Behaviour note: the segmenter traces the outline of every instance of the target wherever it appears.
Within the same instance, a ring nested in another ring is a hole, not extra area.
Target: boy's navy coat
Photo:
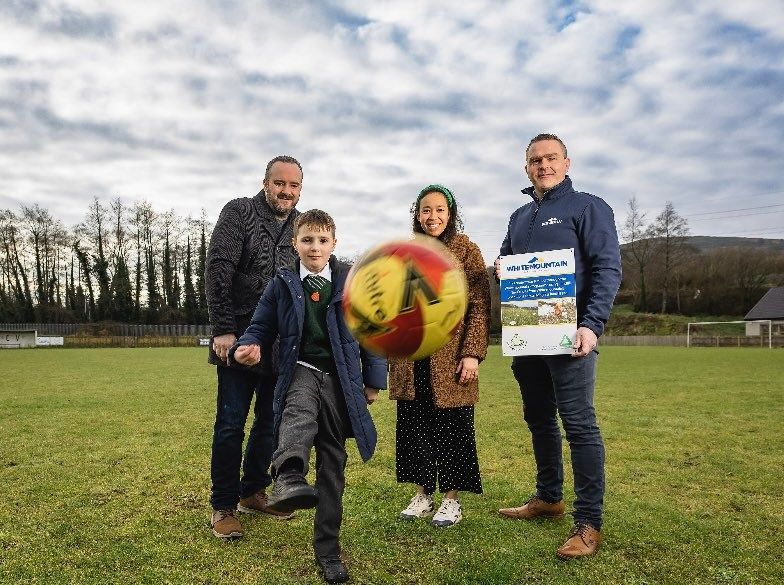
[[[356,439],[358,449],[363,461],[369,460],[373,453],[377,442],[377,433],[368,409],[364,393],[364,386],[380,389],[386,388],[387,376],[387,361],[361,349],[344,322],[342,303],[344,285],[349,267],[332,256],[329,261],[332,274],[333,295],[327,309],[326,323],[339,383],[344,395],[353,435]],[[280,268],[260,299],[250,325],[235,346],[254,344],[260,344],[263,352],[268,351],[278,334],[280,338],[279,355],[279,374],[275,390],[274,403],[275,422],[274,431],[277,437],[286,394],[290,385],[299,355],[305,316],[305,299],[297,261],[293,269],[286,267]]]

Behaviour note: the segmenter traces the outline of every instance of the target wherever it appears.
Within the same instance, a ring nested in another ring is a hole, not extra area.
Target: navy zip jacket
[[[578,325],[590,328],[598,336],[602,335],[621,281],[621,263],[619,243],[612,208],[600,198],[584,192],[575,192],[568,176],[560,184],[545,193],[541,201],[536,200],[533,186],[522,190],[534,200],[519,208],[511,215],[506,235],[500,249],[500,256],[573,248],[575,256],[576,296]]]
[[[332,275],[333,294],[327,309],[326,320],[327,330],[339,385],[344,396],[353,435],[356,439],[358,449],[363,461],[369,460],[374,452],[377,440],[377,433],[366,402],[364,387],[380,389],[386,388],[387,376],[387,361],[361,349],[345,324],[342,306],[343,290],[349,267],[330,256]],[[239,345],[260,344],[263,353],[268,349],[279,334],[279,371],[273,403],[274,419],[274,433],[277,438],[286,396],[298,361],[305,319],[305,303],[302,282],[299,275],[299,259],[293,268],[281,267],[268,285],[259,301],[250,325],[230,351],[230,358]]]

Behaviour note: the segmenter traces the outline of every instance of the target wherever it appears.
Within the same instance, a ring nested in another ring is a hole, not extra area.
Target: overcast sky
[[[300,159],[305,171],[300,209],[319,207],[333,213],[338,223],[339,254],[351,255],[383,239],[408,233],[408,207],[422,186],[436,181],[451,186],[463,208],[467,234],[480,245],[487,262],[496,256],[510,213],[525,201],[518,190],[529,185],[522,169],[524,148],[531,136],[544,131],[561,135],[569,149],[574,186],[603,197],[615,210],[618,225],[625,219],[628,199],[634,195],[652,219],[669,200],[688,219],[694,235],[784,238],[784,3],[779,0],[618,2],[613,0],[484,2],[246,1],[238,0],[105,2],[89,0],[1,0],[0,5],[0,209],[38,202],[70,226],[82,220],[91,197],[150,200],[157,210],[198,217],[203,207],[213,222],[226,200],[258,192],[267,160],[285,153]]]

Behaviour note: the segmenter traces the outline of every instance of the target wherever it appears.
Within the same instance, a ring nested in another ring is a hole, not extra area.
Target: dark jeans
[[[320,558],[339,558],[341,553],[339,535],[342,523],[343,504],[342,499],[345,487],[345,470],[347,459],[345,445],[346,437],[352,433],[344,396],[336,377],[301,365],[297,365],[285,399],[279,430],[278,445],[274,455],[273,473],[292,459],[299,463],[304,474],[308,473],[311,447],[315,447],[316,457],[316,479],[315,484],[319,498],[315,513],[313,547],[316,556]]]
[[[214,509],[234,509],[240,499],[254,494],[270,485],[271,479],[268,471],[274,446],[273,431],[273,401],[275,377],[260,375],[251,371],[245,371],[217,366],[218,386],[217,404],[212,447],[211,470],[212,489],[210,501]],[[254,394],[256,398],[254,408],[254,418],[243,457],[244,428]],[[240,480],[240,467],[243,475]]]
[[[537,467],[536,493],[545,501],[556,502],[563,499],[562,439],[557,418],[559,413],[570,449],[575,491],[574,518],[576,522],[587,523],[600,530],[602,522],[605,481],[604,471],[605,449],[597,423],[593,402],[597,355],[595,351],[582,358],[574,358],[568,355],[515,357],[511,368],[521,388],[524,418],[531,432],[533,449]]]

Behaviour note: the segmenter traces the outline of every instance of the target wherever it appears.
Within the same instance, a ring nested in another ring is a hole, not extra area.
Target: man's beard
[[[287,209],[282,207],[276,198],[273,198],[265,193],[267,202],[276,217],[280,219],[286,219],[290,212],[293,207]]]

